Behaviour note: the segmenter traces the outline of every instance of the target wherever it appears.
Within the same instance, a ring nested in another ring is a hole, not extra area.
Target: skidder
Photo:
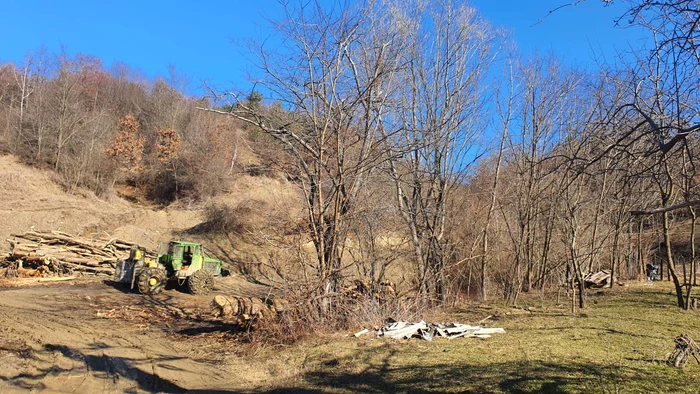
[[[169,280],[177,281],[180,286],[185,285],[191,294],[206,294],[212,289],[214,278],[221,276],[223,263],[219,260],[207,257],[201,244],[191,242],[171,241],[167,243],[161,243],[156,259],[148,258],[144,249],[138,246],[132,247],[129,259],[118,261],[115,276],[115,282],[130,284],[131,288],[137,287],[142,294],[155,294],[161,291]]]

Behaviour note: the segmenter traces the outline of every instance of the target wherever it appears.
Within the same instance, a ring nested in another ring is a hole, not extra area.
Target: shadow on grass
[[[648,370],[627,367],[609,366],[571,362],[560,363],[546,362],[513,362],[478,365],[455,363],[439,363],[428,365],[419,364],[395,366],[389,361],[394,355],[388,355],[382,364],[375,364],[357,372],[343,370],[343,361],[338,361],[339,367],[328,368],[323,362],[317,370],[307,372],[302,375],[304,383],[301,387],[286,387],[265,391],[269,393],[312,393],[342,390],[355,393],[432,393],[449,392],[472,393],[489,393],[500,392],[521,394],[528,393],[549,393],[594,392],[598,393],[627,391],[626,386],[634,379],[648,375]],[[643,383],[634,387],[638,389],[660,388],[650,380],[649,385]],[[659,374],[648,379],[659,378]]]
[[[421,392],[430,393],[458,389],[458,391],[480,393],[499,391],[515,393],[545,392],[552,393],[566,393],[574,385],[581,385],[586,378],[569,376],[574,374],[595,375],[599,372],[589,366],[571,367],[564,369],[558,365],[536,364],[499,364],[486,367],[465,365],[441,364],[427,366],[417,365],[394,368],[386,367],[374,368],[357,373],[329,373],[325,371],[317,371],[306,374],[305,379],[315,386],[328,389],[341,387],[359,393],[402,392]]]

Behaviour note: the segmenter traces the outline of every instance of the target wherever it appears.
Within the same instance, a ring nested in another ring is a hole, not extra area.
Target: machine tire
[[[213,289],[213,285],[214,279],[212,273],[203,269],[200,269],[192,274],[187,280],[187,284],[188,290],[191,294],[200,295],[206,294]]]
[[[151,295],[159,293],[165,286],[167,279],[166,272],[161,269],[151,267],[143,269],[138,277],[138,281],[137,285],[140,293],[145,294]],[[155,284],[151,284],[151,279],[155,279]]]

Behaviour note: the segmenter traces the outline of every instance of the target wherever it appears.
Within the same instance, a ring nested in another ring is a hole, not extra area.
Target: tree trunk
[[[646,270],[644,258],[644,248],[642,243],[643,221],[644,221],[643,217],[639,217],[639,224],[637,238],[638,267],[638,272],[639,276],[638,280],[645,281],[646,277]]]
[[[505,139],[507,131],[507,125],[504,129],[501,139],[491,191],[491,197],[485,225],[482,234],[481,267],[480,279],[481,285],[481,299],[484,300],[487,298],[487,267],[488,241],[488,232],[493,212],[495,208],[498,183],[501,163],[502,155],[504,149]]]
[[[614,284],[616,275],[620,275],[616,270],[616,263],[619,258],[619,234],[620,230],[618,226],[616,226],[613,238],[613,243],[611,251],[611,255],[610,276],[609,285],[608,287],[612,288]]]
[[[683,291],[680,283],[675,271],[672,249],[671,248],[671,241],[669,231],[669,221],[668,212],[663,212],[663,234],[664,242],[666,249],[666,254],[668,274],[672,279],[675,287],[678,305],[681,309],[685,307],[685,301]]]
[[[687,284],[697,285],[697,264],[696,257],[695,234],[695,229],[697,220],[697,216],[696,212],[694,208],[689,208],[692,216],[691,225],[690,240],[691,250],[690,273],[690,280],[686,281]]]

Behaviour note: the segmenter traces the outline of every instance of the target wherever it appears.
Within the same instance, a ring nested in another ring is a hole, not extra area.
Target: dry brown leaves
[[[140,169],[142,160],[145,141],[145,137],[138,134],[139,126],[138,120],[134,116],[129,114],[123,117],[119,122],[118,128],[119,130],[115,138],[105,152],[116,159],[120,164],[123,169],[133,173]]]
[[[157,146],[158,158],[161,163],[166,163],[178,156],[181,146],[181,141],[179,136],[175,130],[171,127],[161,129],[156,127],[155,132],[158,138]]]

